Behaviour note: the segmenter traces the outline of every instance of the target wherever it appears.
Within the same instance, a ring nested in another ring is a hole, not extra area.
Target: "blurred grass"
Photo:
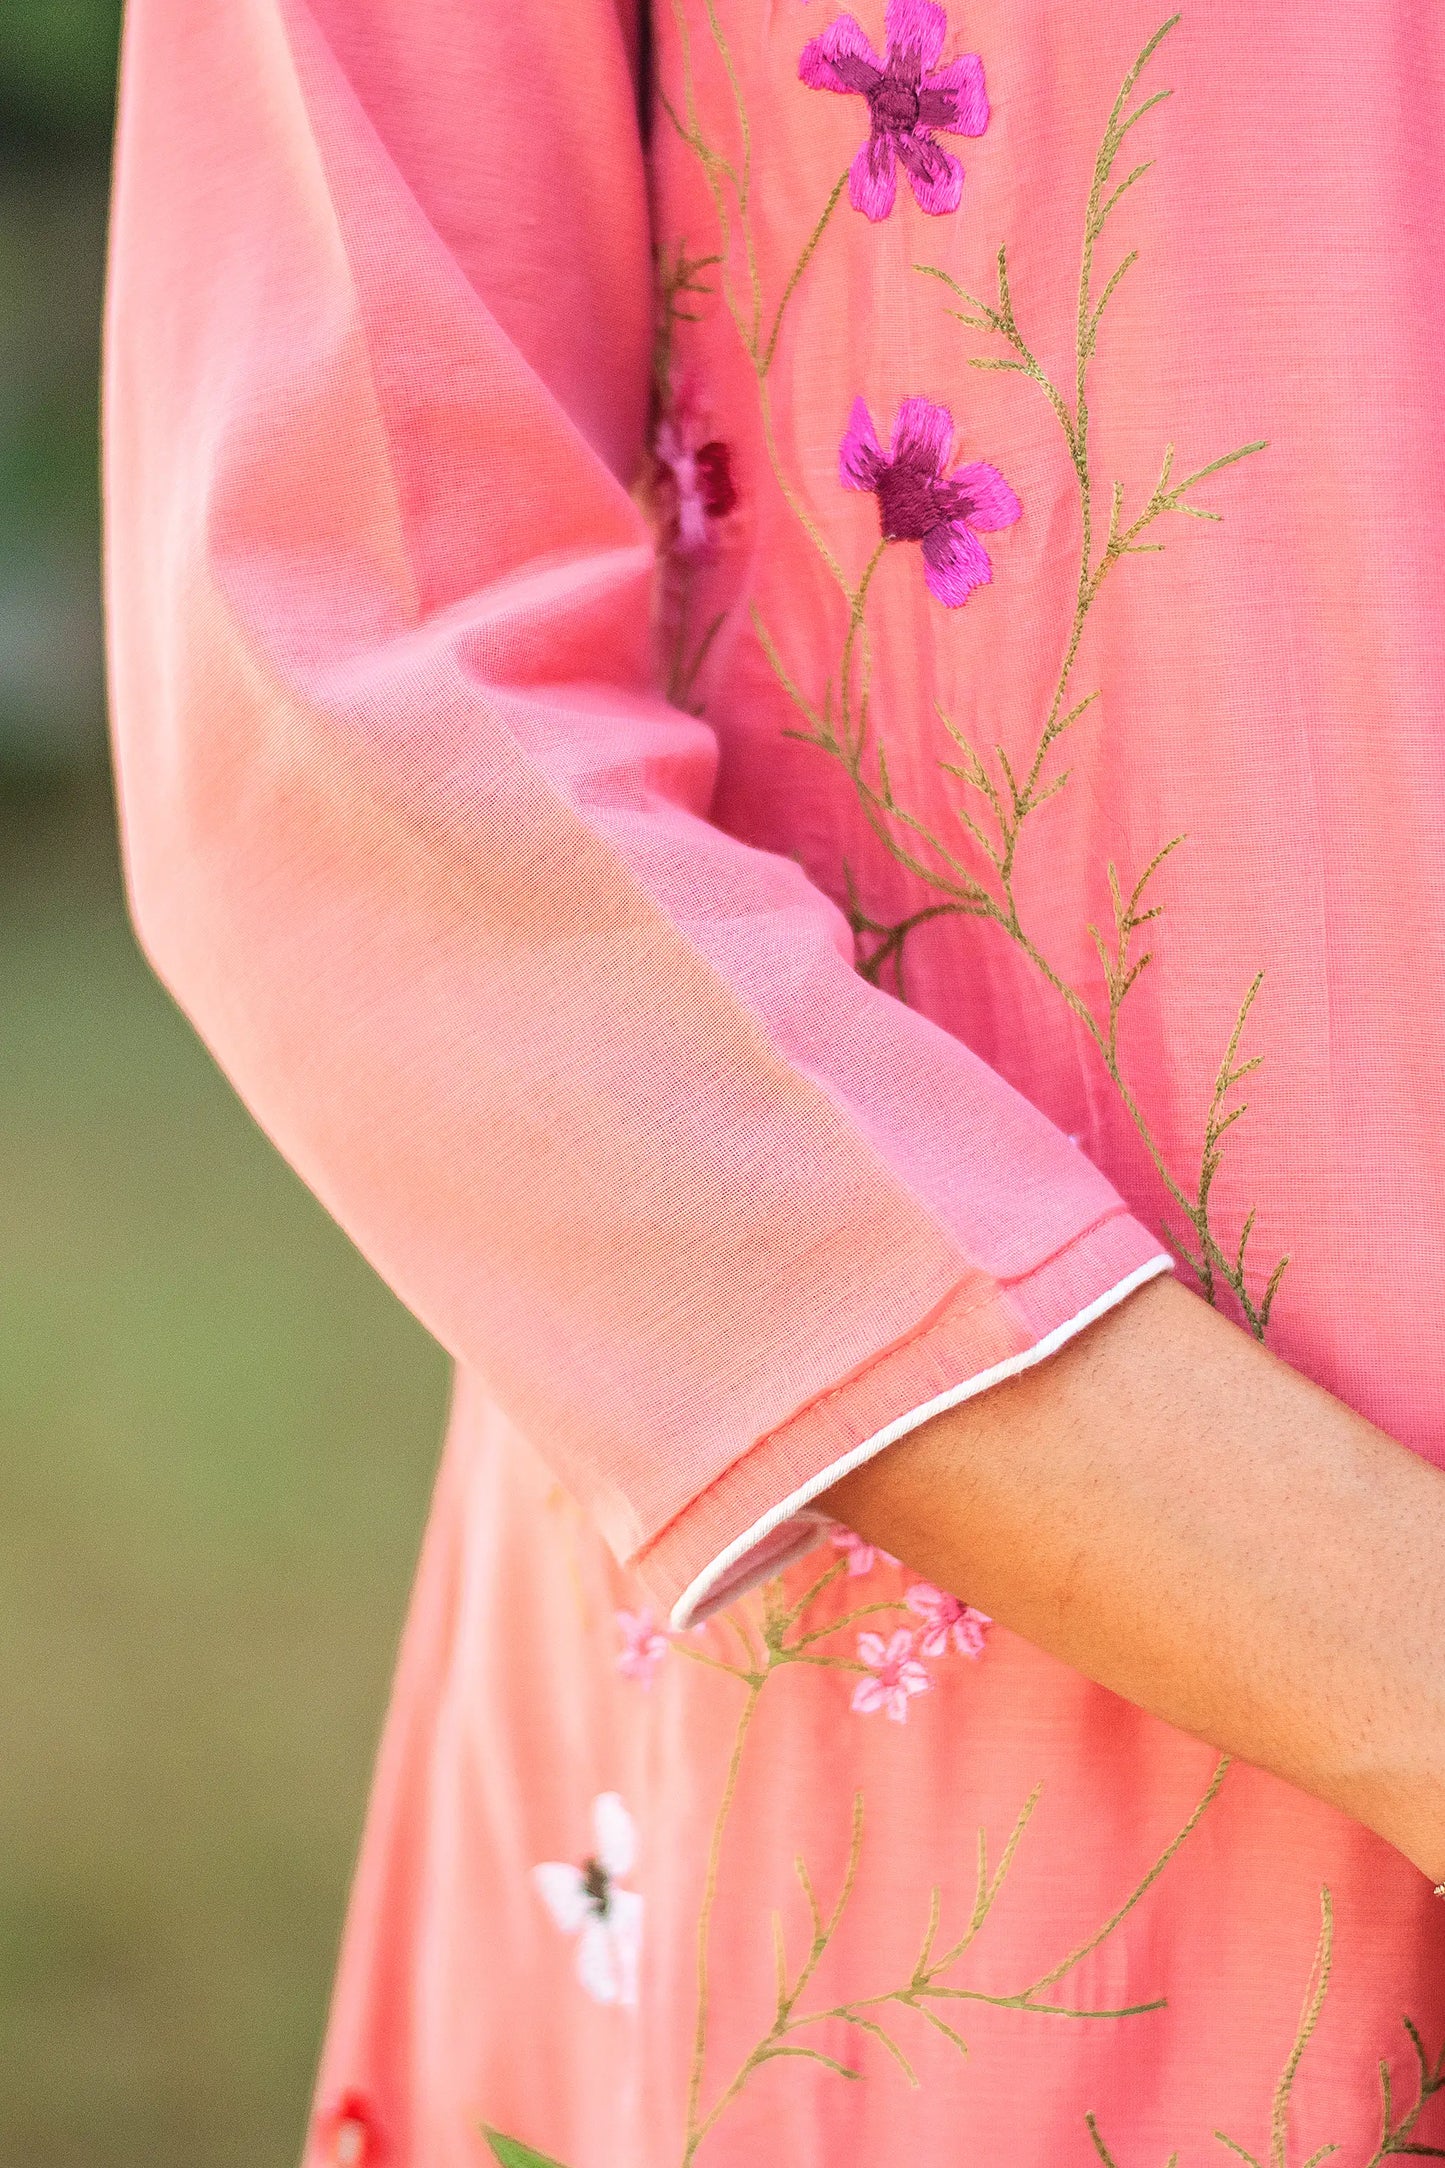
[[[444,1362],[261,1138],[140,959],[125,925],[104,794],[75,787],[0,802],[0,2147],[6,2168],[289,2168],[296,2158],[365,1788],[443,1416]]]

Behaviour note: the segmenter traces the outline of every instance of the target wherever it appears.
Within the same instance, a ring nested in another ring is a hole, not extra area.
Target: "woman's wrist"
[[[1445,1476],[1268,1353],[1173,1281],[1151,1283],[1046,1362],[931,1422],[839,1483],[822,1503],[839,1518],[1057,1656],[1152,1712],[1325,1798],[1385,1836],[1436,1881],[1445,1880],[1445,1602],[1438,1562],[1445,1553]]]

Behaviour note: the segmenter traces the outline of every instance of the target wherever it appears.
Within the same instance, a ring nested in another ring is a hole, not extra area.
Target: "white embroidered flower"
[[[643,1903],[641,1894],[618,1887],[618,1879],[629,1871],[637,1854],[634,1823],[619,1794],[603,1793],[593,1803],[594,1853],[579,1866],[560,1862],[543,1862],[532,1869],[533,1881],[559,1929],[579,1936],[576,1967],[581,1986],[599,2003],[636,2006]]]

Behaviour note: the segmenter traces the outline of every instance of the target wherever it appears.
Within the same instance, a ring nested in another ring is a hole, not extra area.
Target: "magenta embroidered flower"
[[[886,51],[881,61],[854,16],[844,12],[804,48],[799,61],[800,78],[811,87],[864,96],[869,106],[870,135],[851,165],[849,194],[853,206],[875,221],[886,218],[895,206],[897,164],[902,162],[921,209],[935,215],[954,211],[961,200],[963,169],[958,159],[934,140],[934,129],[976,138],[987,128],[989,113],[982,63],[978,55],[965,55],[938,69],[937,65],[948,29],[945,9],[933,0],[889,0],[885,19]]]
[[[714,527],[736,507],[738,495],[732,472],[731,452],[727,443],[709,434],[693,387],[683,384],[655,429],[653,449],[671,527],[670,548],[682,557],[705,554],[714,539]]]
[[[917,1582],[906,1591],[905,1603],[923,1622],[919,1637],[920,1654],[933,1658],[946,1656],[951,1641],[958,1654],[976,1661],[984,1651],[986,1629],[992,1622],[989,1617],[952,1595],[929,1584]]]
[[[870,1572],[877,1561],[891,1566],[899,1563],[893,1556],[867,1543],[852,1530],[839,1526],[833,1529],[830,1540],[834,1548],[847,1554],[847,1572],[850,1577],[860,1577]]]
[[[932,1683],[923,1665],[914,1658],[914,1634],[900,1627],[886,1640],[876,1632],[861,1632],[858,1638],[858,1656],[872,1675],[860,1678],[854,1690],[850,1707],[855,1711],[868,1714],[883,1707],[891,1721],[906,1722],[909,1697],[928,1691]]]
[[[881,450],[868,406],[861,397],[856,400],[840,448],[840,478],[844,487],[872,492],[877,497],[881,532],[886,540],[921,542],[925,581],[931,593],[949,608],[963,605],[974,588],[991,580],[991,562],[976,534],[1001,529],[1018,520],[1022,508],[1014,491],[994,466],[978,461],[945,472],[952,448],[953,422],[950,410],[923,397],[909,397],[899,405],[888,454]]]
[[[357,2089],[349,2088],[319,2117],[316,2135],[324,2168],[379,2168],[386,2157],[379,2121],[367,2097]]]
[[[653,1612],[649,1608],[637,1613],[619,1610],[615,1615],[622,1639],[622,1647],[616,1659],[617,1668],[625,1677],[637,1681],[645,1688],[649,1687],[657,1667],[668,1652],[668,1639],[657,1627]]]

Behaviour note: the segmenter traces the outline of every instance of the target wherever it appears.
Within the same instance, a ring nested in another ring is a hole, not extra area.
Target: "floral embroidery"
[[[885,542],[918,540],[922,547],[925,581],[931,593],[949,608],[963,605],[974,588],[992,580],[991,562],[974,531],[994,531],[1013,524],[1022,513],[1018,497],[996,468],[984,462],[969,463],[945,474],[953,442],[953,418],[948,408],[921,397],[906,398],[897,410],[889,453],[882,452],[866,402],[857,398],[840,449],[840,478],[844,487],[873,492],[878,500],[880,529]]]
[[[910,1610],[924,1622],[919,1634],[919,1652],[932,1659],[946,1656],[951,1642],[957,1654],[975,1661],[984,1653],[986,1630],[993,1622],[989,1617],[951,1594],[926,1583],[916,1583],[908,1589],[904,1600]]]
[[[667,511],[670,549],[682,558],[705,555],[714,542],[716,526],[736,507],[738,501],[729,445],[708,433],[695,389],[685,382],[659,420],[654,434],[653,449],[659,472],[660,491]]]
[[[701,712],[692,695],[726,613],[719,610],[699,635],[691,621],[699,575],[712,556],[722,523],[739,503],[730,447],[707,427],[703,402],[695,382],[677,373],[677,338],[680,325],[699,322],[698,307],[714,293],[707,276],[721,261],[716,255],[691,256],[681,243],[672,251],[660,249],[657,259],[657,323],[653,354],[652,497],[665,571],[659,590],[661,644],[670,657],[666,675],[667,696],[673,703]]]
[[[989,113],[982,63],[978,55],[965,55],[940,69],[936,67],[947,32],[946,10],[932,0],[889,0],[886,17],[886,52],[881,61],[854,16],[844,12],[802,50],[798,74],[809,87],[864,96],[869,108],[870,136],[851,164],[848,193],[853,206],[874,221],[886,218],[895,206],[897,164],[902,163],[921,209],[938,216],[958,209],[964,173],[960,161],[934,140],[934,129],[976,138],[987,128]]]
[[[922,1947],[905,1979],[856,2001],[821,2007],[809,1989],[842,1920],[857,1878],[863,1845],[864,1803],[860,1792],[853,1800],[851,1839],[841,1885],[833,1901],[825,1905],[801,1856],[795,1866],[810,1925],[801,1959],[789,1962],[781,1914],[773,1918],[778,1997],[771,2021],[709,2107],[703,2099],[710,2012],[709,1947],[722,1855],[750,1731],[771,1678],[796,1665],[854,1673],[861,1691],[854,1704],[905,1721],[908,1700],[931,1683],[911,1654],[912,1632],[860,1633],[857,1658],[835,1645],[859,1620],[905,1609],[902,1597],[862,1603],[838,1616],[819,1615],[818,1606],[848,1578],[856,1537],[798,1593],[781,1577],[763,1585],[755,1604],[739,1603],[721,1615],[737,1642],[736,1658],[698,1647],[696,1634],[670,1638],[675,1652],[737,1682],[743,1697],[705,1865],[697,1937],[698,1996],[680,2168],[694,2168],[700,2149],[759,2068],[778,2057],[809,2058],[847,2077],[861,2074],[812,2045],[815,2029],[825,2021],[880,2042],[913,2083],[917,2075],[885,2019],[911,2012],[965,2055],[969,2045],[950,2021],[962,2000],[1048,2017],[1092,2021],[1140,2018],[1164,2007],[1160,1998],[1113,2007],[1078,2007],[1058,1999],[1059,1984],[1122,1927],[1185,1844],[1219,1792],[1228,1764],[1224,1759],[1184,1824],[1105,1923],[1037,1977],[1011,1990],[956,1984],[956,1975],[997,1906],[1039,1800],[1039,1788],[1025,1802],[994,1861],[986,1830],[978,1829],[977,1887],[966,1926],[954,1937],[942,1932],[943,1890],[934,1886]],[[642,1899],[616,1886],[636,1851],[631,1817],[615,1793],[595,1801],[596,1855],[580,1867],[550,1862],[532,1871],[555,1921],[568,1933],[581,1933],[577,1970],[589,1992],[602,2001],[635,2002]],[[484,2125],[482,2133],[499,2168],[560,2168],[523,2141]]]
[[[845,1554],[847,1574],[851,1577],[860,1577],[869,1573],[877,1562],[895,1566],[900,1562],[890,1554],[867,1542],[852,1530],[839,1526],[833,1529],[830,1538],[831,1545]]]
[[[592,1806],[595,1850],[580,1866],[562,1862],[545,1862],[532,1869],[533,1880],[558,1928],[579,1937],[576,1962],[577,1977],[586,1991],[596,2002],[635,2007],[644,1900],[639,1893],[619,1887],[619,1878],[630,1871],[636,1855],[636,1829],[625,1805],[617,1793],[603,1793]]]
[[[1252,1207],[1226,1236],[1217,1225],[1216,1185],[1230,1132],[1249,1109],[1235,1094],[1263,1057],[1241,1057],[1242,1039],[1265,976],[1257,971],[1239,1005],[1205,1112],[1198,1170],[1175,1171],[1128,1074],[1120,1035],[1124,1004],[1155,956],[1140,938],[1161,913],[1149,886],[1186,837],[1166,839],[1131,882],[1111,860],[1105,868],[1112,925],[1086,927],[1103,970],[1103,993],[1061,977],[1039,946],[1027,917],[1018,873],[1035,814],[1069,785],[1071,770],[1055,768],[1059,741],[1099,702],[1099,689],[1075,699],[1075,676],[1087,624],[1106,583],[1126,559],[1164,546],[1144,536],[1167,515],[1216,521],[1221,515],[1194,500],[1200,486],[1267,447],[1254,439],[1177,476],[1173,445],[1165,446],[1155,483],[1131,514],[1123,481],[1112,483],[1106,518],[1091,440],[1090,387],[1104,314],[1140,254],[1129,249],[1104,279],[1097,268],[1100,238],[1118,206],[1152,168],[1148,159],[1113,179],[1128,136],[1171,92],[1138,96],[1142,74],[1180,19],[1175,14],[1146,42],[1128,71],[1107,119],[1084,210],[1071,384],[1066,390],[1049,375],[1017,320],[1006,246],[997,251],[995,300],[972,293],[941,265],[919,264],[958,303],[948,313],[1007,350],[965,355],[967,366],[1026,377],[1042,392],[1060,428],[1077,489],[1080,556],[1052,694],[1039,719],[1032,752],[980,754],[951,716],[937,711],[953,748],[936,765],[952,782],[949,822],[935,828],[896,795],[870,695],[871,635],[867,612],[870,583],[890,539],[911,535],[955,561],[932,589],[946,600],[965,598],[972,537],[926,540],[927,484],[944,478],[913,453],[915,488],[880,496],[881,543],[856,581],[847,571],[768,444],[778,486],[848,606],[842,656],[820,702],[799,685],[766,625],[753,613],[762,651],[804,726],[791,732],[843,765],[875,840],[918,882],[928,901],[891,927],[860,912],[850,881],[850,916],[871,944],[862,958],[875,977],[890,960],[902,988],[902,943],[927,918],[956,915],[994,923],[1045,980],[1093,1045],[1188,1235],[1164,1231],[1211,1305],[1230,1294],[1253,1335],[1263,1340],[1289,1258],[1281,1255],[1261,1283],[1247,1254],[1257,1215]],[[845,486],[878,489],[884,467],[866,410],[856,410],[840,459]],[[808,240],[784,299],[790,295],[826,224],[827,212]],[[756,366],[767,419],[766,373],[776,341],[776,326]]]
[[[658,1629],[652,1609],[645,1609],[637,1613],[620,1610],[615,1614],[623,1645],[616,1659],[617,1669],[626,1677],[637,1682],[645,1688],[649,1687],[657,1667],[666,1655],[669,1644],[666,1635]]]
[[[854,1712],[871,1713],[882,1708],[893,1722],[906,1722],[909,1698],[929,1690],[932,1683],[925,1668],[914,1656],[914,1634],[900,1627],[886,1640],[876,1632],[860,1632],[858,1639],[858,1657],[872,1675],[859,1678],[850,1703]]]
[[[378,2168],[386,2156],[379,2122],[374,2109],[365,2094],[354,2088],[347,2088],[319,2119],[316,2136],[327,2168]]]

